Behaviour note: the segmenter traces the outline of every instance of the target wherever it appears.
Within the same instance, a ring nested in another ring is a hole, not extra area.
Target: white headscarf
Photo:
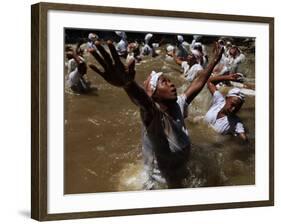
[[[226,97],[237,97],[243,102],[245,100],[245,96],[241,91],[239,88],[234,88],[230,90],[229,89],[228,95],[227,93]]]
[[[98,38],[98,36],[97,35],[93,33],[89,33],[88,38],[88,39],[92,41],[96,41]]]
[[[127,37],[125,32],[123,31],[115,31],[116,34],[123,39],[126,40]]]
[[[184,42],[184,39],[182,35],[177,35],[177,38],[180,43]]]
[[[145,39],[145,44],[148,44],[151,39],[153,36],[153,34],[149,33],[148,34],[147,33],[145,37],[144,41]]]
[[[154,93],[157,87],[158,81],[160,76],[164,74],[162,72],[158,72],[152,71],[145,81],[144,82],[144,87],[146,91],[147,94],[151,97]]]

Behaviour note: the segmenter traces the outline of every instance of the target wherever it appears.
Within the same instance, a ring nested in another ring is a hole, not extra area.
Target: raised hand
[[[224,51],[224,47],[223,47],[217,42],[215,42],[213,50],[214,55],[213,58],[214,63],[217,64],[220,60]]]
[[[112,42],[110,41],[107,42],[110,52],[110,54],[105,50],[103,46],[101,46],[100,42],[96,41],[95,44],[99,52],[99,53],[95,50],[91,52],[92,54],[101,66],[103,67],[104,71],[102,71],[92,64],[88,66],[100,75],[109,83],[115,86],[120,87],[124,87],[128,85],[132,82],[134,81],[135,73],[135,62],[133,58],[130,62],[129,62],[127,66],[122,63],[118,54]]]

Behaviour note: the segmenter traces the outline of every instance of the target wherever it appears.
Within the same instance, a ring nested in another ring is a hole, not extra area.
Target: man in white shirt
[[[219,82],[226,81],[238,81],[240,75],[234,74],[230,74],[232,75],[228,75],[212,77],[208,80],[208,90],[212,93],[213,97],[211,106],[205,116],[204,120],[217,132],[222,135],[231,134],[237,136],[237,135],[242,139],[246,141],[247,139],[244,128],[243,124],[240,119],[236,114],[242,106],[244,102],[244,94],[239,90],[241,89],[235,88],[231,89],[225,97],[217,90],[216,86]]]

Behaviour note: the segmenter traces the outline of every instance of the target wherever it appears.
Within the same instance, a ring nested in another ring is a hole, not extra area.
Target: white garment
[[[239,118],[235,115],[220,117],[222,118],[217,118],[219,112],[224,106],[226,102],[224,97],[223,96],[219,91],[215,91],[214,95],[213,93],[213,98],[212,103],[210,108],[206,114],[204,119],[206,123],[207,123],[217,132],[224,135],[227,134],[236,134],[243,133],[245,132],[244,127],[242,123]]]
[[[127,51],[128,43],[126,39],[122,39],[117,43],[116,47],[116,51],[117,51],[119,55],[123,55],[127,53]]]
[[[203,67],[199,64],[195,64],[190,67],[188,63],[186,62],[188,61],[183,61],[181,64],[181,68],[182,66],[184,76],[186,79],[187,80],[191,82],[197,77],[199,71],[203,70]]]
[[[78,71],[78,67],[76,62],[73,58],[69,60],[67,64],[68,74],[67,81],[67,85],[70,87],[74,86],[78,84],[80,77],[81,79],[81,75]],[[80,55],[79,57],[83,62],[84,60]]]
[[[240,54],[240,55],[235,58],[231,57],[233,56],[223,54],[221,59],[219,63],[223,65],[221,70],[220,70],[218,74],[221,75],[222,75],[228,72],[232,73],[236,73],[238,70],[239,66],[245,59],[245,55],[241,53]]]
[[[87,49],[92,49],[97,50],[97,49],[93,41],[88,41],[87,44]]]

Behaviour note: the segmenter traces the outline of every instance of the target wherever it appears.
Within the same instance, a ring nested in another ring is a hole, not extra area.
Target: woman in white
[[[212,77],[207,82],[209,90],[213,96],[212,102],[211,106],[206,114],[204,119],[206,123],[207,123],[217,132],[222,135],[231,134],[238,136],[242,139],[246,141],[247,139],[244,128],[243,124],[240,119],[236,114],[242,106],[244,102],[245,97],[243,93],[241,92],[239,88],[235,88],[231,89],[225,97],[217,90],[216,86],[219,82],[226,81],[236,81],[240,77],[236,74],[229,75]]]

